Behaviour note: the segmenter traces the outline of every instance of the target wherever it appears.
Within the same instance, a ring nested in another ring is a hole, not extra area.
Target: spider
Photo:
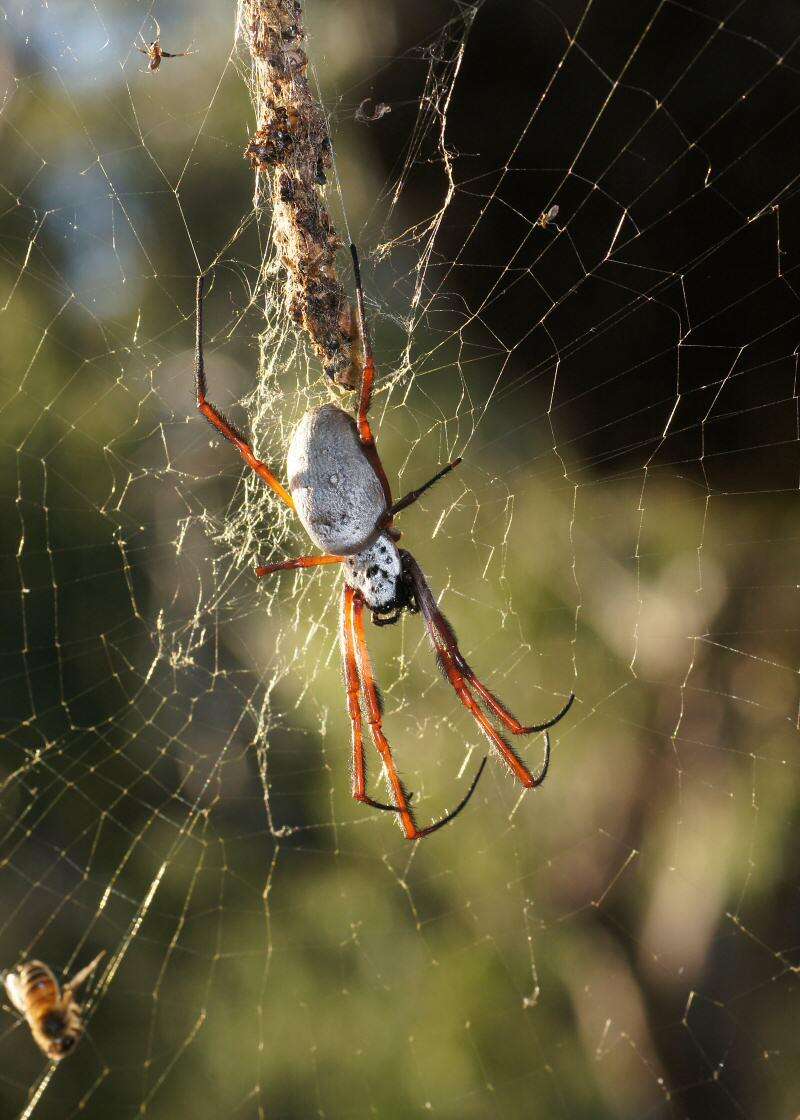
[[[485,756],[464,796],[454,809],[427,827],[418,827],[408,794],[398,773],[382,723],[382,705],[367,646],[364,625],[365,606],[377,626],[395,624],[404,611],[422,614],[438,663],[465,708],[523,786],[534,789],[544,781],[551,757],[548,730],[565,716],[574,701],[573,693],[556,716],[543,723],[524,726],[479,679],[460,652],[454,630],[440,610],[417,562],[408,550],[396,547],[400,535],[392,520],[462,461],[455,459],[422,485],[394,502],[368,417],[375,374],[374,360],[367,325],[357,249],[351,244],[355,281],[358,327],[364,361],[356,418],[331,403],[306,411],[292,435],[287,456],[288,490],[254,453],[251,444],[208,399],[203,349],[203,315],[204,275],[197,278],[195,379],[198,409],[217,431],[235,446],[246,463],[297,516],[321,555],[307,555],[255,568],[258,579],[275,572],[342,563],[344,579],[340,619],[340,639],[346,690],[347,708],[352,730],[352,797],[363,805],[396,813],[406,838],[413,841],[430,835],[454,819],[471,799],[486,762]],[[367,794],[361,698],[374,742],[382,761],[393,804],[380,803]],[[490,715],[512,735],[545,734],[543,769],[535,777],[493,724]]]
[[[160,43],[160,28],[158,22],[154,20],[156,35],[155,39],[149,45],[140,32],[139,36],[143,45],[134,44],[136,51],[147,56],[149,60],[148,69],[154,73],[159,67],[163,58],[170,58],[185,57],[197,52],[188,49],[183,52],[173,53],[162,50]]]

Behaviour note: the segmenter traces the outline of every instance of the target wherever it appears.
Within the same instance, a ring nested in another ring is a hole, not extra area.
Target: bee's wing
[[[25,1008],[24,1000],[18,975],[15,971],[10,971],[2,974],[2,980],[9,998],[14,1007],[23,1015]]]
[[[78,989],[95,969],[105,954],[105,950],[102,950],[91,962],[76,974],[72,978],[69,982],[64,985],[64,992],[72,993]]]

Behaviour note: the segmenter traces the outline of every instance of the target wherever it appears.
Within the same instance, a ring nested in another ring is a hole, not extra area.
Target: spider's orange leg
[[[575,694],[571,693],[566,703],[554,717],[542,723],[530,725],[523,725],[477,677],[456,646],[454,652],[461,670],[481,697],[486,705],[497,717],[509,731],[516,735],[526,735],[544,732],[559,722],[569,711],[575,699]]]
[[[382,707],[371,664],[364,631],[363,612],[364,601],[359,593],[354,593],[352,598],[353,628],[362,681],[362,687],[367,706],[369,723],[377,750],[381,756],[398,809],[402,826],[407,839],[412,840],[420,839],[438,830],[455,818],[467,804],[473,794],[485,766],[486,758],[483,759],[467,792],[457,806],[438,821],[422,829],[417,827],[409,802],[409,798],[396,769],[389,744],[382,730]]]
[[[352,728],[353,768],[353,784],[352,795],[355,800],[377,809],[399,811],[396,806],[379,803],[366,794],[366,770],[360,700],[360,686],[352,623],[354,590],[346,584],[343,591],[340,624],[340,639],[342,660],[344,667],[347,698],[347,708]]]
[[[204,366],[203,343],[203,296],[204,278],[201,274],[197,279],[195,376],[197,395],[197,407],[209,422],[227,439],[235,446],[246,463],[277,495],[290,509],[295,509],[292,497],[276,477],[262,461],[256,458],[249,443],[245,438],[206,397],[207,389]]]
[[[322,554],[324,555],[304,556],[262,566],[258,566],[255,570],[255,575],[260,578],[273,573],[287,570],[304,569],[322,565],[341,563],[345,558],[341,556]]]
[[[546,729],[570,708],[573,697],[555,720],[538,727],[525,728],[477,678],[460,652],[453,629],[438,607],[417,563],[408,552],[402,551],[404,564],[412,579],[416,601],[422,613],[440,665],[462,704],[472,715],[488,739],[497,749],[521,784],[527,788],[534,788],[542,783],[547,773],[550,759],[550,741]],[[529,734],[541,729],[545,736],[545,758],[541,771],[535,777],[492,724],[469,690],[467,682],[471,683],[493,712],[507,728],[517,734]]]
[[[481,697],[486,707],[497,717],[507,730],[516,735],[527,735],[544,732],[558,723],[569,711],[575,699],[575,694],[571,693],[566,703],[554,717],[541,723],[530,725],[523,725],[487,687],[479,679],[460,651],[453,628],[430,596],[433,604],[431,615],[432,624],[439,639],[435,643],[444,655],[448,656],[453,666],[468,682]]]
[[[355,245],[351,243],[350,247],[354,270],[358,323],[362,346],[364,362],[360,391],[357,421],[361,441],[365,444],[375,444],[368,418],[375,373],[374,360],[370,338],[366,320],[364,298],[358,253]]]
[[[365,452],[380,481],[386,497],[387,508],[392,506],[391,489],[377,450],[368,417],[375,374],[374,360],[369,332],[366,321],[364,299],[358,254],[355,245],[350,246],[354,269],[358,325],[364,359],[357,417],[359,437]]]

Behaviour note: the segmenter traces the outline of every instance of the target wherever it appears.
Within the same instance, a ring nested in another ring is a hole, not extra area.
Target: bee
[[[75,1047],[83,1032],[80,1005],[74,1000],[74,993],[95,969],[103,956],[104,950],[93,961],[80,971],[61,989],[51,969],[39,960],[30,961],[1,976],[11,1003],[25,1018],[31,1030],[34,1040],[42,1051],[51,1061],[58,1062]]]
[[[542,212],[538,218],[536,224],[541,228],[548,228],[558,215],[559,211],[559,205],[554,205],[547,210]]]

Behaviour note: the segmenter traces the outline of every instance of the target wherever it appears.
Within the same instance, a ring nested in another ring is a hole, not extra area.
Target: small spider
[[[158,22],[154,20],[156,35],[155,39],[148,44],[141,33],[139,37],[143,45],[134,44],[136,50],[149,58],[148,69],[154,73],[159,67],[163,58],[170,58],[185,57],[197,52],[190,49],[176,53],[171,53],[163,50],[160,44],[160,28]]]
[[[541,724],[524,726],[481,682],[461,654],[454,631],[440,609],[412,553],[397,547],[400,532],[392,526],[395,517],[462,461],[456,458],[421,486],[394,502],[368,419],[375,369],[365,314],[358,255],[351,244],[355,277],[358,328],[363,348],[364,362],[357,418],[330,403],[306,412],[292,435],[287,457],[288,491],[263,461],[256,458],[249,442],[208,399],[203,350],[203,274],[197,279],[195,376],[198,409],[213,426],[236,447],[245,462],[298,517],[312,541],[324,554],[303,556],[255,568],[259,578],[275,572],[339,563],[343,564],[344,582],[340,621],[340,636],[349,716],[352,727],[353,775],[352,796],[363,804],[397,813],[406,838],[413,841],[435,832],[461,812],[473,794],[487,759],[482,761],[466,793],[457,806],[437,822],[418,828],[407,792],[399,776],[382,725],[382,705],[367,646],[363,612],[366,605],[376,626],[396,623],[404,610],[422,614],[437,659],[458,698],[525,788],[536,788],[546,776],[551,752],[547,730],[564,717],[574,701],[574,693],[556,716]],[[361,697],[374,742],[383,764],[393,804],[378,803],[367,794]],[[491,722],[491,715],[512,735],[545,733],[544,765],[536,778]]]

